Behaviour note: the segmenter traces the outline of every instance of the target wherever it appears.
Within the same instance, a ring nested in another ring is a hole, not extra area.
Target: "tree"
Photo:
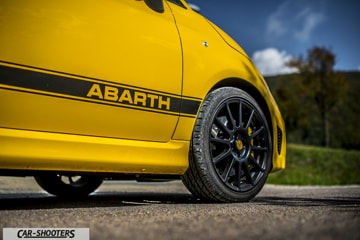
[[[299,70],[299,74],[302,92],[307,97],[311,98],[319,112],[322,128],[321,144],[324,146],[329,147],[330,143],[330,132],[329,119],[331,110],[333,109],[344,95],[347,88],[347,83],[345,78],[339,73],[335,72],[333,68],[336,62],[336,56],[328,48],[316,46],[308,50],[306,58],[301,55],[297,58],[290,60],[288,64],[290,67],[294,67]]]

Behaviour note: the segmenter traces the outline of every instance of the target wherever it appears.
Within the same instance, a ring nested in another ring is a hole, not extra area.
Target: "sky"
[[[251,1],[237,0],[187,0],[200,8],[201,13],[228,33],[247,53],[253,60],[262,74],[268,76],[293,72],[295,71],[284,64],[289,60],[300,55],[306,56],[308,50],[315,46],[325,47],[331,50],[336,56],[335,70],[344,71],[360,71],[360,1],[354,0],[267,0],[261,1],[255,0]]]

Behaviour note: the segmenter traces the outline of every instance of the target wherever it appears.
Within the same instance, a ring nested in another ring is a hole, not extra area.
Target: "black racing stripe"
[[[29,71],[37,71],[37,72],[41,71],[48,72],[48,74],[53,75],[65,75],[69,77],[70,78],[72,78],[79,79],[77,78],[86,79],[89,81],[93,81],[111,84],[117,84],[113,82],[91,77],[75,74],[67,73],[65,72],[52,70],[44,68],[29,66],[31,65],[17,64],[11,62],[0,60],[0,67],[3,66],[2,64],[15,66],[10,68],[17,68],[15,69],[21,68],[25,68],[32,69]],[[136,87],[131,85],[123,84],[124,83],[120,84],[125,87],[131,87],[143,90],[148,91],[154,92],[162,94],[169,94],[169,93],[146,88],[141,88],[137,86]],[[197,98],[189,96],[183,96],[189,98],[196,100],[201,100],[201,98]],[[172,95],[180,97],[181,95],[172,94]]]
[[[181,108],[180,112],[184,114],[196,115],[200,106],[201,101],[197,101],[184,99],[182,101]]]
[[[42,91],[62,94],[81,97],[86,96],[88,89],[90,89],[93,83],[91,82],[74,79],[65,77],[27,70],[15,68],[4,66],[0,66],[0,83],[7,85]]]
[[[113,83],[109,86],[109,82],[103,82],[91,80],[83,80],[70,77],[62,76],[29,70],[5,66],[0,65],[0,83],[9,86],[25,88],[29,93],[32,90],[46,92],[48,96],[52,93],[64,95],[70,97],[77,97],[85,101],[95,102],[93,100],[101,101],[101,103],[114,106],[138,109],[140,107],[147,111],[152,111],[160,113],[165,113],[175,114],[177,113],[191,115],[194,117],[197,113],[200,103],[199,99],[193,100],[183,99],[179,96],[171,94],[161,94],[157,91],[152,91],[135,87]],[[95,94],[88,94],[95,83],[98,90]],[[135,94],[138,96],[137,101],[134,101]],[[107,89],[108,95],[104,95]],[[119,97],[123,95],[125,98]],[[118,102],[121,98],[123,100]]]

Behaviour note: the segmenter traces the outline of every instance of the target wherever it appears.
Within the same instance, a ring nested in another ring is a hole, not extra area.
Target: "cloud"
[[[309,40],[312,31],[319,25],[323,22],[325,21],[325,16],[324,14],[319,12],[315,12],[312,10],[308,8],[307,8],[298,14],[298,17],[303,24],[302,29],[298,31],[295,31],[294,35],[297,40],[304,42],[308,40]]]
[[[278,37],[282,36],[286,34],[288,30],[288,26],[287,25],[285,20],[284,22],[284,16],[286,12],[287,4],[288,6],[287,2],[284,2],[284,3],[280,5],[276,11],[269,16],[267,21],[266,24],[266,34],[269,36],[273,36]]]
[[[288,0],[279,5],[277,9],[273,13],[268,16],[266,23],[266,38],[271,39],[282,37],[293,38],[300,42],[305,42],[309,40],[314,30],[322,23],[326,20],[326,17],[322,10],[322,6],[318,7],[314,1],[306,0]]]
[[[195,11],[200,13],[201,12],[201,8],[197,5],[196,4],[188,3],[188,4],[191,8],[192,9]]]
[[[297,69],[286,66],[286,63],[293,57],[284,51],[281,51],[281,52],[277,49],[273,48],[268,48],[261,50],[257,51],[253,54],[252,58],[255,64],[261,73],[266,76],[285,74],[297,72]]]

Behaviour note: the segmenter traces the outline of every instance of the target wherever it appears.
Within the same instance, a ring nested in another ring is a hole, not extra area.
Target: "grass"
[[[269,175],[267,182],[273,184],[296,185],[341,185],[360,184],[360,151],[337,149],[332,149],[300,145],[289,144],[287,148],[287,162],[286,169],[280,172]]]

